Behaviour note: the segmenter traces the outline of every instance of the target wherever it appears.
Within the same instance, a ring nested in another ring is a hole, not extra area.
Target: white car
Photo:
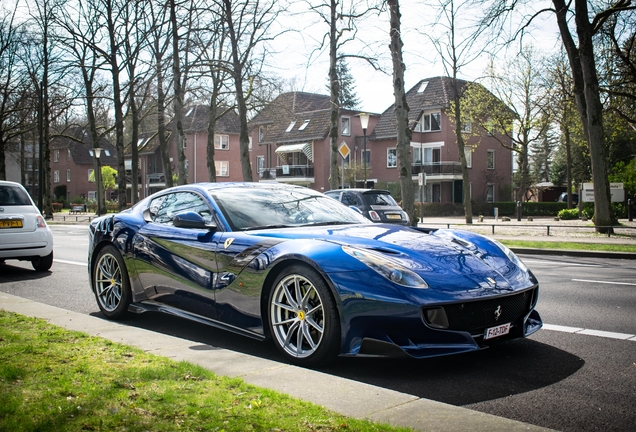
[[[49,270],[53,261],[53,236],[39,210],[24,187],[18,183],[7,181],[0,181],[0,264],[9,259],[16,259],[31,262],[35,270],[42,272]]]

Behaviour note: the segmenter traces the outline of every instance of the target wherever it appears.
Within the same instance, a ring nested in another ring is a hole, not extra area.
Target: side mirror
[[[174,217],[173,222],[173,226],[181,228],[185,228],[206,229],[210,231],[216,230],[217,226],[212,222],[207,223],[202,216],[195,212],[186,212],[178,214]]]

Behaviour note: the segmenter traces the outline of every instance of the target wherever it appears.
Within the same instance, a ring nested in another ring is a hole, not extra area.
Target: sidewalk
[[[240,378],[250,384],[271,389],[319,405],[346,416],[410,428],[417,431],[437,431],[444,432],[463,431],[488,432],[545,431],[549,429],[426,399],[319,372],[190,341],[134,327],[130,327],[111,321],[62,309],[0,292],[0,308],[9,311],[32,317],[44,319],[52,324],[74,331],[79,331],[123,344],[136,347],[153,354],[170,358],[176,361],[186,361],[203,367],[219,375]]]

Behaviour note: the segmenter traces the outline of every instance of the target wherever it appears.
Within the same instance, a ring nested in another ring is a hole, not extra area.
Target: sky
[[[312,24],[311,14],[303,2],[294,2],[298,12],[303,15],[297,15],[292,26],[302,25],[298,32],[286,33],[274,42],[279,51],[271,65],[278,75],[294,82],[296,90],[327,94],[328,57],[326,51],[319,56],[307,68],[307,59],[319,38],[327,31],[326,23]],[[350,71],[355,80],[356,91],[361,102],[359,109],[373,113],[382,113],[394,103],[388,29],[388,11],[369,18],[361,25],[358,41],[347,44],[341,52],[359,54],[370,47],[363,47],[362,40],[368,43],[375,52],[380,55],[385,72],[373,70],[366,62],[355,59],[348,59]],[[435,0],[427,2],[410,0],[401,2],[403,53],[405,66],[405,86],[407,91],[422,79],[439,76],[447,76],[441,57],[429,39],[444,32],[431,26],[437,15],[436,9],[423,3],[437,4]],[[550,53],[557,51],[561,44],[554,16],[548,13],[530,29],[531,34],[524,39],[540,51]],[[478,80],[489,63],[489,55],[483,54],[460,70],[459,79]],[[458,27],[466,28],[477,15],[471,10],[458,14]],[[513,55],[519,44],[515,43],[506,51],[498,53],[499,58]],[[531,6],[538,7],[545,1],[538,1]]]

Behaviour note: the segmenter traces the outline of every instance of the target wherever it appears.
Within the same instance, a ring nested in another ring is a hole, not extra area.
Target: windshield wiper
[[[272,225],[268,225],[249,227],[241,229],[241,231],[258,230],[264,229],[285,228],[293,227],[295,225],[277,224],[270,224]]]
[[[337,225],[354,224],[358,224],[361,222],[347,221],[326,221],[324,222],[317,222],[309,223],[301,225],[302,226],[320,226]]]

